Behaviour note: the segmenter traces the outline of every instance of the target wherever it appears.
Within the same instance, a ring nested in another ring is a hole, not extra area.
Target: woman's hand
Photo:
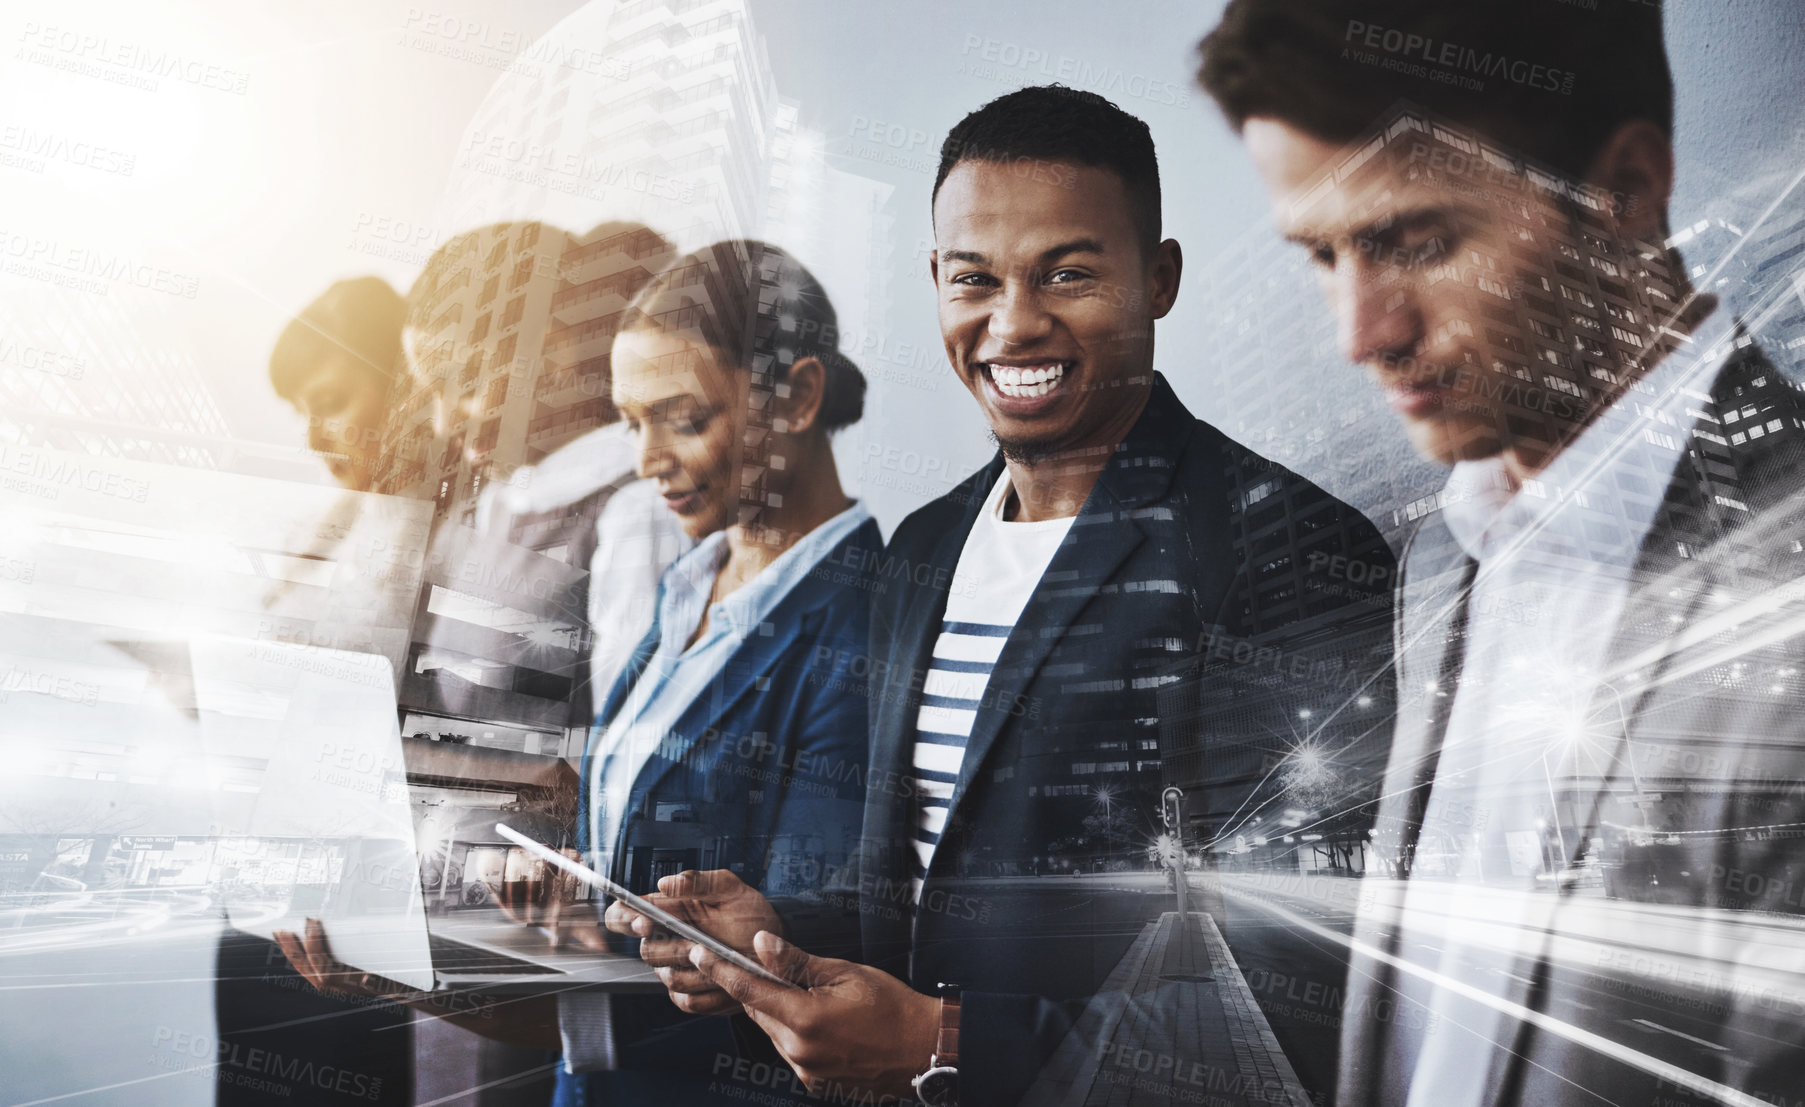
[[[578,902],[577,895],[584,884],[578,879],[517,848],[510,850],[502,882],[489,886],[504,915],[523,926],[544,928],[548,931],[550,948],[572,946],[587,950],[606,950],[607,940],[597,920],[593,903]],[[575,850],[567,849],[560,852],[574,860],[580,858]]]

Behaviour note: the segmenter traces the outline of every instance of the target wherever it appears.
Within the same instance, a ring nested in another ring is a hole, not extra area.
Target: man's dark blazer
[[[1805,896],[1805,752],[1800,685],[1782,674],[1805,671],[1805,552],[1805,400],[1754,346],[1744,346],[1720,369],[1633,564],[1630,590],[1587,719],[1587,740],[1612,752],[1597,774],[1554,782],[1581,822],[1563,827],[1569,872],[1583,865],[1602,871],[1602,889],[1579,883],[1546,890],[1552,913],[1547,930],[1506,956],[1486,985],[1535,1017],[1502,1020],[1501,1041],[1473,1038],[1471,1061],[1485,1077],[1483,1102],[1501,1107],[1553,1104],[1714,1102],[1680,1077],[1625,1062],[1620,1046],[1775,1103],[1797,1097],[1805,1074],[1805,996],[1766,991],[1765,970],[1805,955],[1797,927],[1762,918],[1768,912],[1798,915]],[[1419,525],[1408,547],[1399,604],[1399,719],[1379,817],[1382,841],[1407,841],[1433,782],[1442,724],[1422,691],[1439,673],[1463,575],[1463,556],[1438,512]],[[1394,967],[1404,926],[1396,895],[1364,896],[1343,1024],[1339,1104],[1378,1107],[1405,1102],[1426,1019],[1422,976]],[[1659,835],[1635,835],[1637,793],[1654,797],[1646,818]],[[1605,501],[1624,485],[1607,469],[1586,496]],[[1710,981],[1756,986],[1715,996]],[[1649,1028],[1667,1025],[1692,1041]]]
[[[922,684],[946,606],[948,585],[979,510],[1003,469],[1000,455],[951,492],[907,517],[895,533],[876,575],[891,586],[875,600],[872,621],[872,758],[857,886],[864,957],[931,995],[942,982],[962,987],[961,1096],[967,1104],[1018,1103],[1149,916],[1126,919],[1050,880],[992,881],[981,876],[1007,861],[1026,874],[1047,842],[1084,834],[1067,809],[1045,803],[1046,788],[1073,784],[1073,746],[1124,741],[1125,758],[1151,758],[1142,742],[1160,735],[1158,693],[1163,677],[1216,629],[1245,635],[1253,557],[1236,544],[1236,471],[1268,472],[1274,494],[1321,502],[1342,536],[1330,552],[1386,566],[1372,576],[1389,583],[1391,552],[1364,516],[1193,418],[1157,373],[1145,409],[1101,475],[1004,646],[976,718],[941,839],[916,910],[908,881],[916,800],[908,783]],[[1388,604],[1357,609],[1383,619]]]
[[[872,583],[865,571],[883,547],[878,525],[869,519],[827,553],[734,653],[705,695],[694,700],[635,778],[614,847],[613,878],[639,890],[653,885],[650,850],[666,851],[672,868],[728,869],[769,897],[795,897],[815,890],[857,845],[866,762],[867,702],[863,677],[852,675],[864,657]],[[740,1027],[737,1038],[726,1017],[689,1018],[661,995],[616,998],[614,1021],[623,1072],[560,1075],[559,1105],[614,1101],[654,1089],[667,1102],[705,1102],[717,1058],[759,1043]],[[650,662],[663,630],[656,620],[603,703],[595,734],[607,727]],[[592,751],[584,757],[579,846],[586,849]],[[664,1080],[644,1072],[662,1069]]]

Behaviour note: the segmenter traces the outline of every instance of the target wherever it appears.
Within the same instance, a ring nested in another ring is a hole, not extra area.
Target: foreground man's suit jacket
[[[916,807],[907,783],[925,674],[946,606],[948,585],[980,506],[1003,470],[1001,457],[901,523],[885,553],[873,615],[872,749],[858,895],[864,957],[931,995],[941,982],[962,986],[961,1101],[993,1107],[1020,1102],[1051,1054],[1101,987],[1152,911],[1172,908],[1170,895],[1142,896],[1138,914],[1117,915],[1107,894],[1072,895],[1028,874],[1048,859],[1048,844],[1086,834],[1068,799],[1047,789],[1072,786],[1074,749],[1119,748],[1123,759],[1153,759],[1143,742],[1159,736],[1161,676],[1216,632],[1249,638],[1255,564],[1294,554],[1318,619],[1385,619],[1393,554],[1363,515],[1192,417],[1161,376],[1144,411],[1090,494],[999,657],[977,717],[918,911],[910,901],[909,859]],[[1250,553],[1240,540],[1244,504],[1233,478],[1252,469],[1264,474],[1269,494],[1288,497],[1298,518],[1281,552]],[[1361,558],[1380,585],[1378,599],[1328,571]],[[1168,984],[1141,1005],[1155,1021],[1173,1016],[1185,984]],[[1386,662],[1382,628],[1377,662]]]
[[[1478,985],[1512,1007],[1494,1036],[1472,1039],[1470,1054],[1486,1105],[1719,1103],[1673,1064],[1718,1085],[1792,1103],[1805,1088],[1805,931],[1795,926],[1805,892],[1805,684],[1805,603],[1801,508],[1805,501],[1805,400],[1751,345],[1733,354],[1694,409],[1698,422],[1635,561],[1630,590],[1587,714],[1584,739],[1605,752],[1600,771],[1550,784],[1573,819],[1559,837],[1564,875],[1527,892],[1550,914],[1545,933],[1527,934]],[[1406,844],[1433,782],[1442,724],[1427,686],[1441,674],[1466,563],[1439,513],[1424,519],[1406,551],[1398,622],[1400,703],[1379,821],[1381,842]],[[1393,960],[1411,929],[1395,890],[1363,896],[1343,1022],[1339,1103],[1346,1107],[1406,1104],[1424,1028],[1429,983]],[[1610,495],[1616,475],[1606,471],[1588,495]],[[1644,834],[1637,796],[1649,802]]]

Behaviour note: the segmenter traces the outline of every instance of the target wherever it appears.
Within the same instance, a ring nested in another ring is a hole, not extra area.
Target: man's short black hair
[[[1672,138],[1673,83],[1663,38],[1660,0],[1598,0],[1590,5],[1548,0],[1229,0],[1220,25],[1200,43],[1198,80],[1238,131],[1251,116],[1278,119],[1325,141],[1348,142],[1363,136],[1404,100],[1579,178],[1618,127],[1634,118],[1651,121]]]
[[[1133,207],[1131,214],[1144,253],[1150,257],[1161,236],[1161,202],[1157,157],[1148,125],[1098,94],[1054,84],[1024,88],[996,98],[965,117],[954,126],[943,143],[930,206],[953,167],[965,160],[1006,163],[1028,160],[1059,161],[1111,170],[1122,179]]]

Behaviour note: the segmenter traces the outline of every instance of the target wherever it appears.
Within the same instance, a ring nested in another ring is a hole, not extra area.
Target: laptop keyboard
[[[449,974],[472,973],[490,973],[549,974],[557,971],[540,964],[474,947],[440,935],[428,933],[429,946],[435,971]]]

